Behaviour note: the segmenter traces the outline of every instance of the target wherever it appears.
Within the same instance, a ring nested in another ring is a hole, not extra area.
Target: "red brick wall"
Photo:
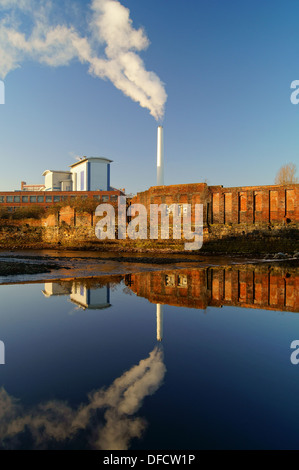
[[[200,203],[204,204],[204,224],[255,224],[262,223],[266,224],[273,223],[299,223],[299,184],[283,185],[240,187],[224,188],[221,186],[208,186],[204,183],[199,184],[190,184],[152,187],[148,190],[137,194],[137,196],[132,199],[132,203],[140,203],[145,205],[149,212],[149,204],[170,204],[175,203],[180,204],[187,203],[191,204]]]

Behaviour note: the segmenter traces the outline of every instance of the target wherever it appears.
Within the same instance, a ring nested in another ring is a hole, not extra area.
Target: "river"
[[[67,279],[44,279],[1,285],[0,339],[4,356],[0,369],[0,449],[11,449],[290,449],[299,449],[299,366],[296,362],[296,350],[291,348],[291,343],[299,338],[299,269],[280,266],[238,264],[234,265],[181,267],[161,266],[157,269],[123,273],[121,269],[110,276],[72,277],[70,271]]]

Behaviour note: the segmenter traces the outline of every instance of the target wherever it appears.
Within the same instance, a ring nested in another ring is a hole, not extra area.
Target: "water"
[[[67,281],[0,286],[1,297],[0,338],[5,346],[5,365],[0,365],[0,448],[5,449],[216,449],[299,449],[299,366],[291,363],[291,342],[299,338],[298,272],[293,268],[277,268],[241,266],[150,272],[114,277],[105,283],[99,279],[79,279]]]

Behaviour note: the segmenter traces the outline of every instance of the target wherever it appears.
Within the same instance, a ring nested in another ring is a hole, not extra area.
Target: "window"
[[[37,201],[37,197],[35,196],[30,196],[30,202],[32,203],[36,203]]]
[[[99,195],[93,195],[93,199],[98,200],[102,199],[101,198],[101,196]]]
[[[54,202],[60,202],[60,196],[54,196]]]
[[[44,202],[44,196],[37,196],[37,202],[42,203]]]
[[[4,196],[0,196],[0,203],[4,203]]]
[[[165,275],[165,286],[170,287],[174,287],[175,285],[175,276],[172,274],[167,274],[169,275]]]
[[[187,276],[185,275],[178,275],[178,287],[187,287],[188,283],[187,282]]]
[[[109,201],[109,196],[107,195],[103,195],[102,197],[102,201],[105,202]]]
[[[113,201],[117,201],[117,197],[119,196],[116,195],[111,195],[110,200]]]
[[[22,196],[22,202],[27,203],[29,202],[29,197],[27,196]]]
[[[9,202],[13,202],[13,196],[7,196],[6,199],[7,204]]]
[[[181,216],[182,212],[182,206],[180,203],[177,207],[177,212],[178,210],[177,215],[180,216]]]
[[[14,196],[14,202],[19,203],[20,201],[20,196]]]
[[[52,196],[46,196],[46,202],[52,202]]]

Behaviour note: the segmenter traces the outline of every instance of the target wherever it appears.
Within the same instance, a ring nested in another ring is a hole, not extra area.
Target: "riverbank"
[[[84,225],[71,226],[64,220],[60,220],[58,225],[49,225],[49,220],[23,219],[25,220],[0,220],[0,250],[45,250],[49,249],[56,250],[62,249],[68,251],[92,251],[102,253],[114,253],[118,255],[139,253],[150,257],[156,254],[181,254],[185,257],[188,252],[191,256],[204,255],[252,256],[262,258],[268,255],[274,255],[280,252],[293,255],[299,252],[299,232],[297,223],[285,224],[210,224],[203,229],[203,244],[200,250],[189,251],[185,249],[185,242],[190,243],[190,240],[172,239],[170,230],[170,238],[156,240],[148,239],[144,240],[138,239],[134,240],[128,239],[124,240],[114,239],[99,240],[95,234],[95,227],[87,224],[84,218]]]
[[[269,258],[260,258],[233,256],[209,256],[184,254],[185,256],[174,254],[155,255],[150,257],[138,254],[115,256],[108,252],[103,253],[80,251],[52,250],[28,251],[0,252],[0,285],[15,282],[23,282],[83,278],[90,278],[106,275],[124,275],[142,272],[199,268],[223,266],[250,265],[275,267],[275,266],[295,269],[299,269],[299,259],[288,257],[275,258],[270,256]]]
[[[55,238],[45,240],[43,234],[43,229],[39,227],[30,227],[24,232],[13,228],[0,233],[0,250],[51,250],[63,249],[69,251],[87,251],[121,253],[130,253],[157,254],[170,253],[186,255],[184,240],[94,240],[89,237],[85,239],[66,238],[60,237],[60,241],[55,241]],[[279,252],[294,254],[299,251],[299,230],[286,230],[273,234],[258,233],[233,236],[228,236],[217,239],[214,238],[205,240],[201,249],[187,252],[193,255],[233,255],[250,256],[250,255],[262,257],[266,254],[270,254],[274,255]]]

